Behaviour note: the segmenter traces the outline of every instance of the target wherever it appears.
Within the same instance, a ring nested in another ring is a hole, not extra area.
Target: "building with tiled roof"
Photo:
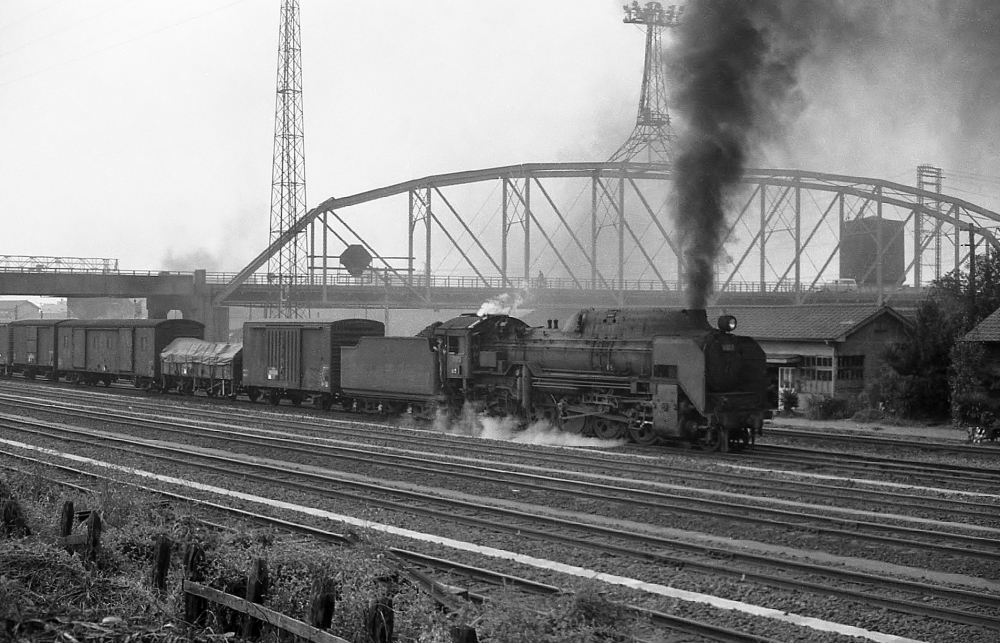
[[[769,376],[775,391],[784,388],[795,388],[800,394],[800,404],[807,407],[809,395],[851,397],[863,392],[866,383],[877,374],[882,365],[881,355],[889,345],[906,340],[912,329],[912,323],[889,306],[875,307],[863,304],[827,305],[788,306],[733,306],[710,309],[710,320],[722,314],[734,315],[738,322],[737,333],[758,339],[767,356]]]
[[[1000,343],[1000,308],[987,317],[961,339],[960,341],[991,343]]]

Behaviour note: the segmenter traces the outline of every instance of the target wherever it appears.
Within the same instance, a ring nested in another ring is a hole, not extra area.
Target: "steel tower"
[[[914,261],[914,286],[922,287],[924,280],[923,269],[925,264],[922,251],[932,244],[934,248],[934,257],[931,266],[933,270],[933,279],[941,278],[942,260],[942,220],[938,218],[931,219],[932,229],[927,231],[923,229],[924,215],[918,211],[913,214],[915,219],[914,234],[914,246],[920,252]],[[944,175],[941,168],[936,167],[926,164],[922,164],[917,167],[917,188],[933,192],[940,195],[942,191]],[[940,212],[940,203],[936,201],[930,201],[929,206],[937,212]],[[919,204],[924,205],[926,199],[922,196],[917,198]],[[958,247],[958,232],[956,232],[956,247]]]
[[[281,21],[279,36],[275,125],[274,136],[270,230],[270,239],[273,243],[289,230],[299,218],[306,214],[305,166],[299,7],[299,0],[282,0]],[[277,317],[297,318],[300,314],[295,294],[296,287],[308,272],[307,236],[303,231],[287,242],[269,259],[267,280],[278,288],[273,308],[269,306],[269,316],[273,310]]]
[[[665,73],[661,45],[661,34],[665,29],[677,27],[683,9],[672,5],[665,9],[657,2],[648,2],[642,8],[637,1],[624,6],[625,14],[624,23],[646,25],[645,61],[636,125],[629,138],[609,160],[613,162],[636,161],[642,162],[672,164],[671,148],[674,137],[671,127],[668,111]]]

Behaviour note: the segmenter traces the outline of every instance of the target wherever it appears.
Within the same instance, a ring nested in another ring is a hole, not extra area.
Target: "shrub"
[[[953,417],[955,421],[964,424],[986,427],[995,427],[1000,426],[1000,399],[983,391],[977,390],[960,393],[953,401]]]
[[[853,416],[858,409],[858,404],[854,401],[843,398],[826,395],[815,395],[810,398],[807,413],[808,419],[821,420],[845,419]]]
[[[792,388],[785,388],[781,390],[780,397],[780,402],[782,411],[790,413],[799,406],[799,396],[796,390]]]

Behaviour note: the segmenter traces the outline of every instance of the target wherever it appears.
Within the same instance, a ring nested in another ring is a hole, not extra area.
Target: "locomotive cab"
[[[477,381],[475,376],[485,374],[502,374],[507,369],[509,359],[505,351],[499,350],[498,341],[522,333],[528,326],[522,321],[507,315],[484,315],[466,314],[439,324],[433,330],[439,356],[442,382],[450,382],[466,391]]]

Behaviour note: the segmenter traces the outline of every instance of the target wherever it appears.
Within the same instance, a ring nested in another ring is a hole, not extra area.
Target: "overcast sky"
[[[127,270],[183,269],[238,270],[267,246],[280,0],[0,0],[0,254],[117,258]],[[635,26],[622,24],[622,0],[381,0],[377,2],[301,0],[308,205],[426,175],[518,163],[605,160],[633,129],[642,71],[643,33]],[[888,178],[913,185],[916,165],[929,162],[945,168],[947,192],[999,210],[1000,174],[995,101],[972,76],[955,79],[954,70],[969,68],[968,51],[957,58],[947,31],[935,29],[934,15],[887,22],[886,43],[847,59],[812,59],[803,64],[800,111],[783,144],[762,152],[758,164]],[[979,99],[972,118],[961,106]],[[990,72],[989,56],[976,74]],[[994,87],[1000,73],[993,60]]]

